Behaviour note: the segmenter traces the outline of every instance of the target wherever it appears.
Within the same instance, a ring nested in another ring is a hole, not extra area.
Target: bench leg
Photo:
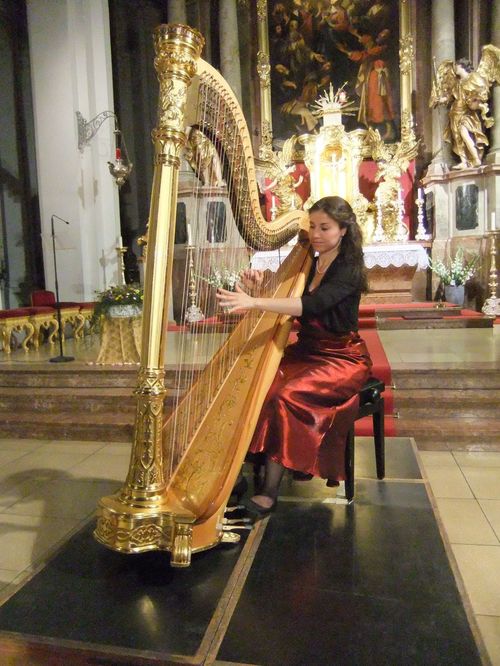
[[[377,479],[384,479],[385,475],[385,446],[384,423],[384,399],[380,397],[379,408],[373,415],[373,425],[375,448],[376,463]]]
[[[346,439],[345,460],[345,493],[347,501],[352,501],[354,496],[354,438],[354,425],[349,431]]]

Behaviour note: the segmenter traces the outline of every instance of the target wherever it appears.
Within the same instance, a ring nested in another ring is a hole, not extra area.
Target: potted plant
[[[440,260],[430,261],[431,270],[440,278],[444,288],[446,301],[458,305],[463,305],[465,292],[465,283],[476,273],[479,257],[476,253],[466,258],[463,249],[459,248],[454,257],[446,263]]]
[[[113,317],[131,317],[138,316],[142,313],[143,301],[143,287],[139,284],[127,284],[123,285],[111,286],[106,289],[96,294],[96,302],[94,308],[94,318],[97,322],[102,316]]]

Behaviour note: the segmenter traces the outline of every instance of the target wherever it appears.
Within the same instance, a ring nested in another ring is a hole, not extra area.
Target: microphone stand
[[[53,251],[54,273],[55,281],[56,303],[57,320],[59,326],[58,333],[60,355],[49,359],[50,362],[56,363],[73,361],[74,357],[64,355],[63,350],[63,336],[60,301],[59,296],[59,291],[57,271],[54,223],[54,218],[55,218],[69,225],[69,222],[54,214],[51,217],[51,224],[52,246]]]

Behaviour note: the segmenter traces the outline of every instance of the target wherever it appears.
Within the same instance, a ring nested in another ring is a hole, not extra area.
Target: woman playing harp
[[[243,310],[262,310],[299,317],[301,327],[297,342],[287,347],[275,379],[268,393],[250,448],[251,453],[266,453],[266,470],[263,490],[249,501],[250,511],[263,515],[273,510],[276,504],[280,482],[285,468],[335,481],[344,479],[344,452],[347,433],[354,421],[357,409],[357,394],[369,377],[371,360],[364,342],[358,335],[358,312],[361,293],[367,289],[360,230],[350,205],[340,197],[325,197],[314,204],[309,211],[310,226],[309,233],[310,242],[317,255],[308,277],[304,294],[300,297],[277,299],[251,296],[238,287],[236,292],[219,290],[218,301],[232,312]],[[247,280],[258,276],[247,272]]]

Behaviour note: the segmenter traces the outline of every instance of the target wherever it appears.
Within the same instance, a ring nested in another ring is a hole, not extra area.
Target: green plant
[[[139,284],[127,284],[123,285],[110,286],[105,290],[100,292],[96,292],[96,300],[94,308],[94,320],[98,320],[102,315],[109,316],[110,307],[117,305],[137,305],[142,306],[143,302],[143,287]]]
[[[430,265],[431,269],[441,280],[444,285],[450,285],[455,286],[464,285],[475,273],[478,267],[479,256],[475,253],[468,258],[465,257],[463,249],[459,247],[453,259],[450,259],[446,265],[442,260],[430,261]]]

